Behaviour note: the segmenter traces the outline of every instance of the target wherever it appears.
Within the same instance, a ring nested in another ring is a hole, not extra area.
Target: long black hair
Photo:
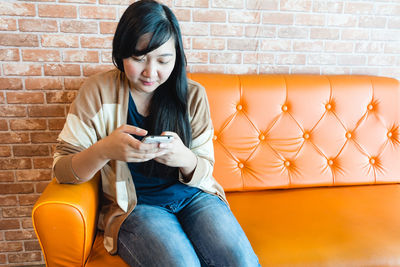
[[[191,129],[189,121],[187,97],[188,86],[186,72],[186,61],[179,24],[174,14],[168,7],[153,0],[142,0],[132,4],[126,9],[119,22],[114,37],[112,55],[114,65],[121,71],[124,72],[123,59],[133,56],[139,56],[144,55],[158,48],[171,38],[175,40],[176,60],[173,70],[167,81],[158,87],[155,91],[152,97],[149,108],[149,122],[148,129],[149,134],[160,134],[164,131],[172,131],[178,134],[186,146],[190,145],[192,138]],[[151,38],[146,48],[137,51],[137,44],[140,38],[146,34],[150,34]]]

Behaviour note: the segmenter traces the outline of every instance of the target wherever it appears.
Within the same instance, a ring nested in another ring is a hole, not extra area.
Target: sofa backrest
[[[215,132],[214,141],[215,158],[214,175],[226,191],[241,191],[277,188],[289,188],[386,183],[400,182],[400,138],[399,134],[400,114],[400,88],[398,80],[382,77],[347,75],[338,76],[328,75],[248,75],[204,74],[189,74],[189,78],[198,82],[206,88]]]

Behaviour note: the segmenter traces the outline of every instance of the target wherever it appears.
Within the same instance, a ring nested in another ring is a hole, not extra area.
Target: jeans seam
[[[135,259],[135,256],[131,253],[130,249],[126,246],[122,240],[120,240],[121,245],[123,245],[123,246],[127,252],[128,252],[132,259]],[[136,263],[140,266],[138,267],[144,266],[136,260]]]

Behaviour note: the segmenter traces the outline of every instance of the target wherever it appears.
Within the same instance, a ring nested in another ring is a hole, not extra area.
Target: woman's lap
[[[199,193],[189,203],[179,204],[181,206],[173,206],[161,207],[146,205],[138,205],[122,225],[119,236],[119,244],[118,254],[131,266],[174,266],[200,266],[200,261],[202,266],[258,266],[258,260],[253,251],[250,244],[240,226],[226,204],[217,197],[206,193]]]

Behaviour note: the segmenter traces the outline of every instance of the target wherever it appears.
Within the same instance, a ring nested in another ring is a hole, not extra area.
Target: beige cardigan
[[[125,74],[116,69],[90,77],[82,86],[76,98],[70,108],[64,127],[59,136],[58,143],[54,156],[53,169],[58,182],[76,184],[83,182],[74,173],[71,167],[71,161],[73,154],[88,148],[99,140],[111,134],[114,130],[127,122],[127,117],[130,83]],[[179,181],[188,185],[199,188],[206,192],[217,195],[226,202],[225,195],[223,189],[212,176],[214,160],[213,143],[212,145],[213,128],[210,116],[208,102],[205,90],[199,83],[188,80],[188,96],[189,118],[192,130],[192,143],[190,148],[197,156],[198,162],[193,175],[190,181],[184,181],[180,173]],[[104,230],[104,247],[112,254],[117,253],[117,241],[119,229],[125,219],[135,207],[137,202],[135,187],[127,163],[122,161],[112,160],[101,169],[102,185],[105,200],[100,213],[98,225],[99,229]]]

